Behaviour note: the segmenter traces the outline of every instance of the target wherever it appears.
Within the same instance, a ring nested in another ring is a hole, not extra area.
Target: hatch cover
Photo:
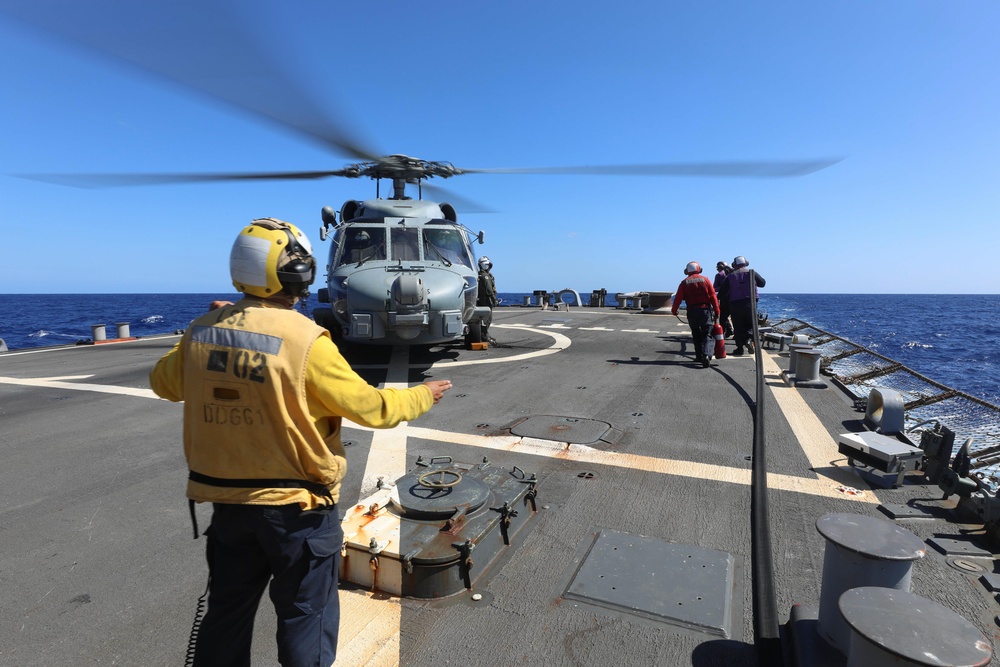
[[[522,437],[526,437],[578,444],[590,444],[598,442],[611,429],[611,425],[605,422],[581,418],[542,415],[530,417],[515,425],[511,430],[512,434]]]
[[[405,516],[415,519],[445,519],[455,514],[458,509],[463,509],[470,514],[484,505],[490,498],[490,489],[484,482],[460,470],[446,468],[421,471],[408,474],[396,481],[398,495],[392,498],[393,505]]]
[[[729,553],[604,529],[599,532],[591,548],[581,563],[565,592],[565,597],[729,638],[732,624],[731,603],[734,584],[734,557]]]

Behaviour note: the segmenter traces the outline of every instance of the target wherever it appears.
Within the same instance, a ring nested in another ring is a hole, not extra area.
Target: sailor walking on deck
[[[150,375],[151,388],[164,399],[184,402],[184,449],[189,469],[188,494],[194,519],[194,502],[213,502],[212,522],[206,532],[209,567],[209,607],[195,638],[194,666],[249,666],[253,625],[260,598],[268,585],[277,616],[278,657],[282,666],[329,665],[335,661],[339,627],[338,568],[343,536],[336,505],[347,467],[341,436],[342,418],[372,428],[388,428],[426,413],[452,385],[449,381],[431,381],[406,389],[375,389],[349,367],[327,332],[294,309],[294,304],[307,295],[316,271],[308,239],[294,225],[271,218],[255,220],[237,236],[230,257],[231,277],[244,299],[217,308],[195,319],[176,346],[156,364]]]
[[[719,297],[720,313],[720,322],[724,331],[724,337],[728,338],[733,336],[733,328],[730,320],[729,303],[725,300]],[[717,262],[717,273],[713,282],[713,286],[717,294],[720,294],[727,277],[733,270],[731,266],[723,261]]]
[[[708,368],[711,354],[705,354],[706,342],[709,337],[713,322],[720,314],[719,302],[711,281],[702,275],[702,268],[698,262],[689,262],[684,269],[686,277],[679,285],[673,299],[671,313],[676,316],[682,300],[686,302],[688,324],[691,330],[694,343],[696,359],[704,367]]]
[[[759,273],[754,272],[754,281],[755,285],[751,285],[748,260],[742,256],[736,256],[733,261],[733,272],[728,275],[719,296],[720,300],[728,301],[729,310],[732,320],[736,347],[731,356],[740,356],[744,354],[744,347],[749,346],[752,352],[753,318],[751,303],[751,298],[758,299],[757,289],[765,286],[765,281]]]

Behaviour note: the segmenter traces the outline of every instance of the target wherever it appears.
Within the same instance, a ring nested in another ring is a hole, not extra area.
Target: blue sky
[[[775,293],[1000,293],[997,265],[1000,211],[1000,4],[994,1],[656,2],[352,3],[252,1],[239,3],[235,23],[341,126],[382,154],[401,153],[469,168],[837,158],[844,161],[806,177],[784,179],[629,176],[474,175],[434,183],[495,212],[458,215],[469,228],[486,230],[486,244],[476,249],[492,258],[500,292],[546,289],[674,290],[688,260],[710,265],[745,254]],[[304,228],[324,260],[328,245],[319,243],[320,207],[374,196],[373,181],[337,179],[297,182],[170,185],[79,190],[13,177],[20,173],[332,170],[354,161],[279,128],[16,23],[0,11],[0,125],[0,276],[7,293],[228,292],[228,252],[237,231],[254,217],[277,216]],[[86,10],[73,24],[82,31],[119,31],[156,3],[118,3],[140,13],[129,17],[81,0]],[[170,57],[192,53],[187,28],[171,40]]]

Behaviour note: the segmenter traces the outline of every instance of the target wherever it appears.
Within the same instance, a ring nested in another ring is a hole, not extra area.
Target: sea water
[[[795,317],[900,362],[935,381],[1000,405],[1000,335],[994,319],[1000,307],[1000,295],[944,295],[762,294],[758,309],[768,312],[772,322]],[[0,295],[0,336],[11,350],[74,343],[92,338],[92,325],[105,324],[108,338],[114,338],[118,322],[128,322],[132,337],[183,331],[193,318],[204,312],[212,300],[237,300],[238,294],[103,294],[71,295]],[[525,293],[500,293],[504,305],[523,305]],[[492,335],[502,338],[499,330]]]

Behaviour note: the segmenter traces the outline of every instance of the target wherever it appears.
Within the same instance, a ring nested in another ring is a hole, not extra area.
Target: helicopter
[[[380,182],[384,178],[392,179],[393,191],[390,198],[361,201],[349,200],[340,208],[340,221],[331,206],[323,207],[320,239],[326,241],[333,230],[327,273],[327,287],[318,289],[318,302],[332,305],[312,310],[313,320],[344,340],[357,343],[432,344],[464,339],[467,346],[480,342],[491,315],[489,307],[477,306],[477,263],[469,239],[484,243],[484,231],[475,234],[458,222],[456,210],[452,205],[407,197],[405,185],[436,175],[451,175],[457,171],[450,163],[430,162],[402,155],[392,155],[375,162],[355,165],[351,168]]]
[[[329,117],[235,26],[223,2],[121,4],[104,0],[72,3],[27,3],[0,0],[0,14],[167,80],[294,133],[323,148],[360,162],[331,170],[286,172],[210,173],[30,174],[23,177],[64,185],[95,187],[234,181],[312,180],[330,177],[369,178],[376,181],[375,199],[347,200],[338,211],[329,205],[321,208],[320,240],[331,240],[324,286],[317,290],[319,305],[310,315],[336,339],[364,344],[421,345],[481,342],[491,309],[476,305],[478,288],[477,261],[472,244],[484,244],[484,231],[475,233],[458,221],[457,207],[444,201],[462,202],[461,198],[428,184],[427,180],[469,174],[528,174],[771,177],[801,176],[828,167],[840,159],[794,161],[684,163],[483,169],[461,169],[452,164],[375,151],[358,138],[360,133]],[[175,58],[178,26],[185,26],[185,50]],[[85,26],[102,16],[116,17],[90,32]],[[392,182],[391,195],[381,198],[381,180]],[[444,196],[437,202],[422,198],[424,190]],[[407,185],[417,187],[416,199],[407,194]],[[135,40],[130,33],[142,33],[143,40]]]

